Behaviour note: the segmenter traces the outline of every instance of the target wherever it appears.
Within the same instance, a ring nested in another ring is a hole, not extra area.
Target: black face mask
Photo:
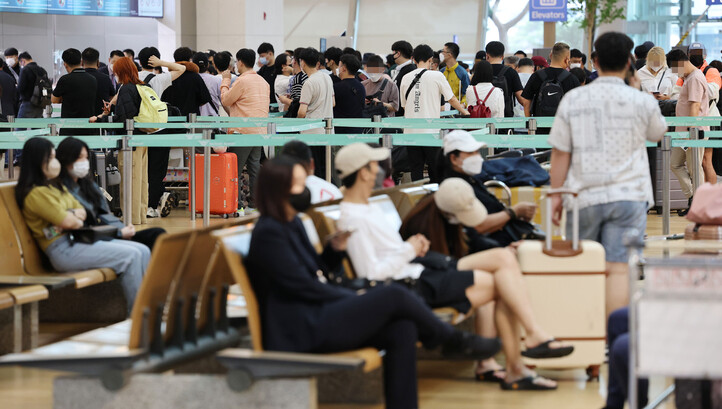
[[[704,61],[704,57],[701,55],[693,55],[689,56],[689,58],[690,62],[696,67],[699,68],[703,65]]]
[[[299,212],[303,212],[309,209],[311,205],[311,193],[307,186],[302,193],[298,194],[291,194],[289,198],[289,203],[295,210]]]

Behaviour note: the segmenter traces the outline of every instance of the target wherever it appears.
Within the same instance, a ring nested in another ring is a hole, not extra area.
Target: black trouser
[[[169,158],[170,147],[150,147],[148,150],[148,182],[149,186],[148,203],[149,208],[156,208],[159,206],[161,197],[165,191],[163,185],[163,181],[167,174]]]
[[[411,170],[411,175],[412,181],[422,180],[423,178],[424,165],[428,166],[428,172],[432,183],[436,182],[436,160],[440,150],[440,148],[434,147],[423,147],[407,146],[408,157]]]
[[[131,240],[145,245],[152,251],[156,241],[160,235],[166,233],[166,230],[159,228],[149,228],[137,232],[132,238]]]
[[[326,146],[312,146],[310,147],[314,161],[315,167],[315,176],[316,176],[325,180],[326,176]]]
[[[420,340],[426,347],[433,348],[449,338],[455,330],[450,325],[439,321],[420,298],[397,283],[369,290],[365,295],[348,298],[325,305],[324,311],[319,318],[316,330],[319,335],[318,347],[312,352],[335,352],[371,346],[386,351],[384,358],[384,384],[387,409],[418,409],[418,399],[416,365],[416,341]]]

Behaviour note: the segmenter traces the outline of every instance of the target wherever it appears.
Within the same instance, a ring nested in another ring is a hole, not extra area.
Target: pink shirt
[[[691,105],[696,102],[700,103],[700,110],[698,116],[705,117],[708,115],[709,109],[708,85],[705,77],[701,70],[696,69],[685,78],[676,107],[676,117],[690,117]],[[678,126],[675,131],[682,132],[687,131],[688,127],[682,126]],[[708,130],[708,127],[701,127],[702,130]]]
[[[223,79],[221,85],[221,102],[223,106],[228,107],[230,117],[263,118],[268,117],[270,101],[270,86],[264,79],[253,70],[249,70],[237,78],[231,88],[231,79]],[[262,128],[229,128],[228,133],[255,134],[266,134],[266,127]]]

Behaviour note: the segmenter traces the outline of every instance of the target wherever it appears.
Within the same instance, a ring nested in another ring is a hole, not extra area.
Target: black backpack
[[[372,118],[377,115],[384,117],[388,117],[388,112],[385,106],[381,103],[377,103],[372,100],[374,99],[378,99],[380,100],[387,85],[390,81],[388,79],[384,79],[380,89],[375,93],[371,95],[366,96],[366,100],[367,104],[364,106],[362,117],[365,118]]]
[[[51,99],[52,93],[52,83],[49,79],[45,70],[39,67],[32,69],[35,76],[35,83],[30,101],[33,106],[40,108],[44,108],[52,103]]]
[[[556,113],[563,96],[564,96],[564,90],[561,83],[571,75],[566,69],[554,78],[549,78],[546,70],[542,70],[537,73],[542,83],[538,93],[534,101],[534,105],[532,110],[533,116],[540,117],[553,117]]]
[[[513,117],[514,98],[507,80],[505,74],[510,68],[503,64],[502,67],[498,74],[493,77],[492,81],[492,85],[497,88],[499,88],[503,91],[505,107],[504,112],[504,117]]]

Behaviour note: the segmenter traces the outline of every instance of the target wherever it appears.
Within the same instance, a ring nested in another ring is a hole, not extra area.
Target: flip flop
[[[501,389],[507,391],[535,391],[556,390],[558,386],[552,387],[536,384],[534,381],[540,377],[538,375],[526,377],[510,383],[505,382],[501,382]]]
[[[569,355],[574,351],[574,347],[570,346],[555,348],[550,347],[551,343],[558,342],[553,338],[532,348],[528,348],[524,351],[521,352],[521,355],[528,358],[540,359],[555,358],[563,357]]]
[[[475,373],[475,379],[480,382],[496,383],[500,383],[504,382],[504,376],[496,375],[501,372],[504,373],[506,372],[502,369],[497,370],[492,370],[486,371],[482,373]]]

